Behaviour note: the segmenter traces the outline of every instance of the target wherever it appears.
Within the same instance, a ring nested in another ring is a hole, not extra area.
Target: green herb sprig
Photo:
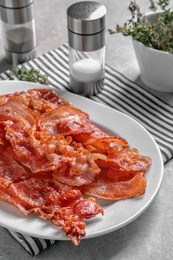
[[[34,69],[28,70],[22,67],[20,68],[16,66],[12,66],[10,74],[10,79],[14,80],[15,78],[15,76],[21,80],[23,80],[33,82],[37,82],[41,84],[48,85],[48,79],[47,75],[43,74],[43,75],[37,70]]]
[[[169,4],[169,0],[159,0],[156,2],[153,0],[149,0],[150,4],[149,9],[156,14],[156,21],[152,24],[148,21],[146,15],[141,12],[140,8],[135,1],[131,1],[128,7],[131,13],[131,19],[124,23],[123,26],[117,25],[115,30],[109,29],[110,34],[118,33],[122,33],[122,35],[127,36],[131,36],[133,39],[138,41],[149,47],[159,50],[168,52],[173,54],[173,11],[170,10]]]

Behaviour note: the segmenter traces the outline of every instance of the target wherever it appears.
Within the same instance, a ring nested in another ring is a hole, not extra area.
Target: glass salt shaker
[[[99,3],[91,1],[87,1],[83,2],[78,2],[70,6],[67,11],[68,36],[69,44],[69,61],[70,83],[70,88],[72,92],[85,96],[94,95],[102,91],[104,87],[105,73],[105,41],[106,19],[106,7]]]
[[[1,23],[3,40],[7,61],[12,64],[15,65],[19,64],[34,58],[36,55],[36,44],[37,46],[36,39],[35,23],[34,14],[34,0],[1,0],[0,3]]]

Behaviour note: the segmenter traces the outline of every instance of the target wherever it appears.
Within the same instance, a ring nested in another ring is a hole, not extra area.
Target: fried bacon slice
[[[92,196],[96,198],[107,200],[111,200],[116,201],[134,197],[142,195],[145,193],[146,185],[146,180],[143,174],[144,173],[138,173],[132,178],[128,180],[124,181],[114,182],[107,180],[103,179],[99,179],[91,184],[84,186],[82,190],[82,193],[88,195],[88,196]]]
[[[62,135],[64,136],[69,135],[71,136],[77,134],[77,135],[85,133],[89,133],[93,132],[90,122],[88,114],[85,113],[79,109],[76,108],[72,106],[61,106],[49,112],[42,114],[40,124],[43,129],[44,132],[50,135]]]
[[[115,154],[112,158],[104,160],[99,158],[96,162],[98,166],[99,166],[101,170],[100,174],[96,176],[95,181],[90,184],[83,186],[82,193],[86,195],[95,197],[100,199],[109,200],[120,200],[138,196],[143,195],[145,191],[146,187],[146,180],[144,174],[149,168],[151,164],[151,159],[147,156],[141,156],[135,148],[130,151],[122,152]]]
[[[14,98],[18,96],[23,99],[23,102],[26,106],[39,113],[42,113],[50,111],[58,107],[63,106],[70,105],[70,103],[68,101],[61,98],[53,91],[51,91],[48,89],[31,89],[26,92],[25,91],[21,92],[17,92],[13,94]]]
[[[60,98],[55,92],[50,89],[33,89],[0,96],[0,198],[5,200],[17,207],[20,212],[26,216],[35,213],[41,218],[49,221],[60,228],[65,232],[67,237],[71,239],[74,245],[79,245],[81,237],[85,237],[85,219],[94,217],[99,213],[103,214],[103,210],[96,202],[95,198],[114,201],[140,196],[145,193],[147,183],[145,175],[151,165],[151,159],[147,156],[140,155],[137,149],[134,148],[130,150],[128,143],[125,139],[118,137],[109,135],[90,122],[88,114],[73,106],[67,101]],[[91,197],[84,199],[83,194]]]
[[[121,151],[113,155],[114,154],[112,154],[105,159],[98,159],[96,162],[98,166],[102,169],[107,170],[106,175],[114,181],[119,181],[123,180],[120,178],[127,178],[129,172],[135,174],[139,172],[146,172],[149,168],[151,165],[151,161],[150,157],[146,156],[141,156],[138,151],[137,149],[133,148],[133,149],[126,151]],[[122,175],[118,177],[118,180],[116,175],[119,175],[117,174]]]
[[[75,146],[70,144],[68,140],[61,135],[51,135],[44,131],[40,130],[40,121],[36,112],[25,106],[22,99],[15,95],[16,96],[10,98],[0,109],[0,123],[4,124],[5,130],[5,137],[11,144],[18,160],[19,161],[34,173],[52,171],[58,170],[63,167],[67,169],[72,169],[68,172],[74,176],[74,172],[79,175],[85,167],[85,171],[81,185],[90,182],[99,171],[99,169],[92,159],[89,152],[85,148],[80,145]],[[76,122],[70,118],[79,116],[82,122],[83,117],[85,122],[81,123],[78,119],[80,126],[84,125],[84,128],[89,128],[89,120],[87,115],[81,111],[68,106],[66,107],[60,105],[60,113],[58,107],[52,111],[56,118],[56,113],[60,117],[65,128],[75,128]],[[50,113],[45,112],[48,122],[56,120],[51,118]],[[72,184],[79,186],[78,181],[76,176],[76,182]],[[77,131],[85,132],[85,129],[80,130],[80,127]],[[88,127],[85,126],[88,121]],[[62,124],[60,124],[59,130],[61,128]],[[63,116],[66,116],[66,121]],[[62,169],[61,174],[62,176]]]
[[[9,145],[4,152],[1,146],[0,155],[0,197],[5,200],[14,205],[18,208],[20,212],[26,216],[36,213],[40,218],[51,221],[55,225],[61,228],[72,241],[74,245],[78,245],[80,241],[81,237],[85,236],[85,224],[84,219],[88,219],[93,217],[100,213],[103,214],[103,210],[96,202],[94,198],[84,199],[80,191],[75,189],[69,189],[62,190],[62,185],[49,176],[44,177],[39,175],[34,175],[26,170],[14,160],[15,156],[11,147]]]

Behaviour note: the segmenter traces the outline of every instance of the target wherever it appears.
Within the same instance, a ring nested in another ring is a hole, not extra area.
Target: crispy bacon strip
[[[90,184],[84,186],[82,190],[83,194],[84,194],[98,198],[108,200],[120,200],[144,194],[146,187],[146,182],[144,174],[149,168],[151,164],[151,159],[146,156],[141,156],[136,149],[131,149],[133,150],[127,152],[123,151],[115,154],[111,154],[110,159],[99,159],[96,161],[101,170],[100,174],[96,176],[95,181]]]
[[[122,151],[112,154],[108,155],[106,159],[98,159],[97,161],[97,165],[102,169],[107,169],[109,173],[110,177],[111,175],[110,171],[114,172],[112,174],[112,180],[113,178],[113,174],[116,174],[116,171],[121,172],[123,176],[125,173],[126,172],[131,172],[135,173],[142,172],[146,172],[149,168],[151,165],[151,160],[148,156],[144,156],[140,155],[138,151],[134,148],[132,149],[128,151]]]
[[[143,195],[145,191],[146,187],[146,180],[143,174],[144,173],[139,173],[129,180],[116,182],[106,181],[103,179],[98,179],[97,181],[83,187],[82,192],[84,194],[95,197],[100,199],[118,201],[116,200],[121,200],[138,196]]]
[[[78,135],[84,133],[89,133],[93,132],[93,130],[90,124],[89,117],[88,115],[79,109],[76,108],[72,106],[61,106],[49,112],[45,113],[41,116],[41,121],[40,123],[43,130],[47,134],[56,136],[57,135],[62,135],[64,136],[69,135],[73,135],[77,134]]]
[[[84,148],[80,147],[77,149],[70,145],[68,141],[61,135],[50,136],[45,132],[40,132],[39,127],[40,122],[38,119],[38,114],[29,108],[25,106],[22,99],[18,96],[11,97],[0,109],[0,119],[5,127],[5,138],[10,141],[17,158],[21,163],[27,167],[34,173],[58,170],[64,166],[69,169],[73,168],[73,174],[74,172],[74,165],[76,164],[75,174],[81,175],[80,174],[85,164],[85,173],[82,177],[82,183],[79,183],[76,177],[76,185],[82,185],[85,183],[89,183],[99,171],[99,169],[90,156],[89,152]],[[78,118],[78,111],[79,113],[79,118],[84,119],[84,122],[80,124],[80,119],[79,121],[80,126],[84,125],[84,128],[89,129],[89,122],[87,128],[85,122],[88,122],[88,116],[80,110],[67,106],[67,108],[61,105],[60,112],[58,108],[53,110],[53,114],[63,118],[63,127],[67,128],[71,127],[75,131],[86,131],[84,130],[78,130],[79,126],[76,127],[77,123],[72,120],[67,118],[73,117]],[[44,113],[49,118],[50,113]],[[66,121],[64,122],[63,114],[66,118]],[[1,141],[3,143],[3,136]],[[82,159],[79,159],[81,155]]]
[[[32,173],[28,172],[12,158],[15,156],[13,151],[10,146],[6,147],[6,151],[0,151],[0,197],[4,199],[17,207],[21,213],[27,216],[35,212],[40,218],[51,221],[55,225],[62,228],[62,229],[66,234],[68,238],[71,238],[74,245],[78,245],[80,241],[81,237],[85,236],[85,224],[84,219],[92,218],[93,217],[100,213],[103,214],[103,210],[96,202],[93,198],[84,199],[80,191],[75,189],[69,189],[62,191],[60,184],[50,177],[42,179],[40,175],[35,175],[35,178],[32,177]]]
[[[70,105],[69,102],[61,98],[53,91],[49,89],[31,89],[26,92],[18,92],[14,93],[14,96],[21,96],[19,97],[23,99],[23,102],[26,106],[39,113],[44,113],[52,110],[58,107],[63,106]]]
[[[86,232],[85,231],[86,223],[85,225],[84,219],[92,218],[93,217],[100,213],[103,214],[103,211],[100,206],[96,203],[95,199],[90,198],[86,199],[83,198],[79,190],[70,190],[60,193],[56,190],[56,186],[54,182],[49,180],[38,180],[34,178],[21,182],[12,184],[8,186],[8,193],[10,193],[12,200],[8,201],[14,204],[23,214],[27,216],[35,212],[40,218],[51,221],[55,225],[59,227],[66,233],[67,237],[71,239],[74,245],[78,245],[80,241],[81,237],[85,236]]]

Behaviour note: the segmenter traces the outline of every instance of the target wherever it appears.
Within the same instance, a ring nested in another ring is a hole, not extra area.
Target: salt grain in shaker
[[[7,61],[12,64],[16,65],[32,59],[36,56],[36,34],[35,30],[34,9],[33,5],[35,0],[0,0],[1,23],[4,45]]]
[[[68,34],[69,44],[69,60],[70,82],[70,87],[72,92],[85,96],[94,95],[102,91],[104,87],[105,73],[105,40],[106,18],[106,7],[99,3],[91,1],[87,1],[83,2],[78,2],[70,6],[67,11]]]

